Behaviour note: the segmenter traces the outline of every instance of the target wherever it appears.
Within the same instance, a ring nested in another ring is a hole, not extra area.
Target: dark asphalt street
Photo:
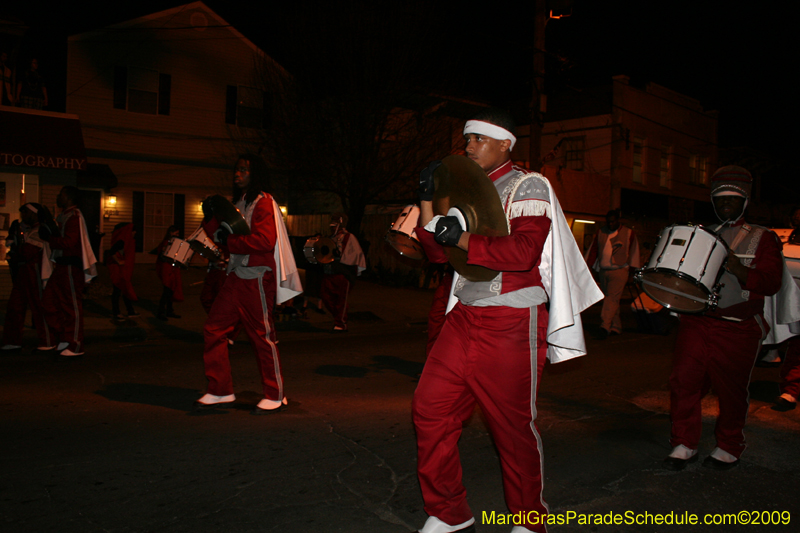
[[[424,362],[425,318],[431,292],[383,287],[363,281],[351,295],[351,332],[340,336],[328,332],[330,318],[313,314],[308,321],[281,322],[279,337],[289,409],[276,415],[253,417],[248,412],[260,397],[255,360],[243,336],[231,350],[237,402],[232,408],[195,414],[190,406],[205,390],[200,329],[203,317],[196,300],[201,274],[189,272],[185,282],[187,301],[176,309],[185,317],[165,324],[154,321],[151,308],[158,295],[142,294],[143,317],[117,328],[110,323],[105,297],[87,301],[87,352],[80,361],[58,362],[40,354],[21,353],[0,355],[0,428],[3,444],[0,462],[0,530],[18,532],[218,532],[408,532],[426,520],[415,472],[415,440],[410,414],[411,397]],[[546,368],[539,400],[539,426],[545,446],[545,497],[555,514],[576,513],[570,524],[550,528],[556,532],[783,531],[800,531],[800,513],[794,492],[800,463],[800,412],[778,413],[769,409],[777,390],[777,369],[755,369],[747,434],[750,446],[737,470],[715,473],[695,464],[680,473],[662,471],[658,465],[669,450],[668,377],[673,339],[637,333],[631,316],[625,316],[626,333],[602,342],[590,340],[588,357]],[[482,524],[483,513],[506,513],[497,456],[479,412],[466,426],[460,443],[465,481],[480,533],[509,532],[512,526]],[[730,526],[579,525],[577,514],[638,513],[737,513],[741,511],[791,511],[790,525]],[[702,455],[712,450],[714,398],[706,398]],[[588,311],[586,321],[595,322],[597,310]]]

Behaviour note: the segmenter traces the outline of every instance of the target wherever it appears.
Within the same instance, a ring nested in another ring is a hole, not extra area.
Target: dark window
[[[115,66],[114,71],[114,89],[113,106],[117,109],[126,109],[131,112],[149,114],[170,115],[171,76],[154,70],[135,67]]]
[[[272,95],[259,89],[243,86],[232,86],[227,86],[226,95],[226,110],[225,123],[250,128],[266,128],[270,125],[272,112]]]

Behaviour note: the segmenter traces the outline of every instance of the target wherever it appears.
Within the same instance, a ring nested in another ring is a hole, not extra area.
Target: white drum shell
[[[173,265],[188,268],[189,264],[194,253],[188,241],[178,238],[171,239],[168,247],[164,251],[162,255],[165,261]]]
[[[677,275],[693,280],[701,285],[711,294],[717,282],[718,277],[728,255],[728,249],[723,240],[701,226],[674,225],[663,229],[660,238],[644,270],[657,269],[674,271]]]
[[[201,226],[187,239],[190,244],[194,243],[193,247],[198,254],[207,258],[212,255],[215,260],[221,255],[221,251],[214,241],[208,236],[202,226]]]
[[[408,205],[403,210],[399,217],[393,224],[391,230],[404,234],[418,241],[415,231],[420,215],[420,209],[415,205]]]

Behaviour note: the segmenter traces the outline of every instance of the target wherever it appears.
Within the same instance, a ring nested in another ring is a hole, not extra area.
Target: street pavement
[[[202,365],[202,326],[205,315],[197,302],[204,271],[194,268],[184,273],[185,302],[175,305],[182,318],[163,323],[153,317],[161,288],[150,265],[139,265],[135,276],[141,318],[116,323],[111,320],[108,282],[102,275],[85,300],[86,355],[78,361],[56,361],[52,356],[33,353],[34,331],[27,330],[25,351],[0,355],[0,428],[3,443],[0,458],[0,531],[218,532],[408,532],[420,527],[426,520],[415,472],[415,440],[409,405],[423,365],[427,314],[432,291],[389,287],[366,281],[357,283],[350,297],[350,332],[334,335],[330,316],[309,311],[307,318],[278,322],[279,345],[290,408],[262,418],[248,414],[261,395],[254,358],[243,334],[230,350],[237,400],[233,407],[196,413],[191,404],[205,389]],[[729,472],[712,472],[695,463],[679,474],[662,470],[659,463],[669,451],[668,378],[674,334],[659,336],[637,333],[632,315],[623,306],[625,333],[600,342],[589,337],[589,356],[546,367],[538,403],[538,425],[544,442],[545,496],[553,514],[570,522],[550,528],[550,532],[800,531],[795,487],[799,470],[800,412],[779,413],[769,409],[777,392],[778,369],[754,369],[747,433],[749,446],[739,467]],[[511,531],[511,525],[496,524],[505,507],[498,458],[479,410],[466,424],[460,444],[465,484],[480,533]],[[742,513],[752,518],[791,522],[784,525],[731,525],[580,524],[579,520],[647,519],[645,513],[672,516]],[[703,457],[713,448],[714,397],[704,399]],[[599,321],[595,307],[583,315],[590,330]]]

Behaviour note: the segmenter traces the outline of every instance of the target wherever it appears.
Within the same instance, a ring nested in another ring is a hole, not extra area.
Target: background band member
[[[51,274],[52,270],[49,245],[39,237],[39,216],[52,220],[51,216],[45,207],[37,203],[26,203],[20,209],[22,222],[9,229],[9,237],[12,241],[13,256],[9,258],[9,265],[13,262],[16,267],[11,294],[8,301],[3,333],[2,350],[14,350],[22,347],[24,322],[28,306],[30,307],[33,323],[38,335],[38,349],[43,350],[53,349],[55,343],[43,315],[42,306],[42,299],[44,284]]]
[[[84,285],[97,275],[96,260],[90,244],[85,221],[81,212],[76,206],[80,190],[72,186],[64,186],[57,197],[57,205],[63,210],[56,220],[60,229],[59,234],[51,235],[47,225],[40,225],[39,236],[49,242],[55,267],[43,293],[43,310],[48,326],[59,342],[57,348],[63,356],[71,357],[83,354],[83,313],[82,306]]]
[[[467,262],[501,272],[490,282],[471,282],[456,274],[453,288],[458,301],[447,315],[440,334],[429,354],[413,400],[413,414],[418,446],[418,475],[428,517],[421,533],[448,533],[456,531],[474,531],[474,521],[461,480],[461,467],[457,445],[464,423],[478,403],[482,409],[500,455],[506,501],[511,512],[528,516],[548,514],[542,495],[542,445],[536,426],[536,393],[546,357],[556,360],[585,354],[579,312],[601,298],[548,183],[540,174],[530,174],[512,164],[510,152],[515,142],[513,120],[506,112],[488,109],[465,124],[466,154],[489,175],[510,222],[510,235],[503,237],[487,237],[464,231],[455,216],[433,217],[434,174],[438,161],[420,174],[421,220],[427,229],[416,232],[430,261],[445,262],[445,246],[458,247],[467,252]],[[581,285],[589,300],[578,302],[569,290],[568,272],[573,284]],[[544,525],[526,523],[516,526],[513,532],[544,531]],[[539,271],[543,254],[552,259],[552,268]],[[559,341],[562,350],[547,341],[557,332],[565,334]],[[547,280],[552,299],[544,288],[543,276]],[[549,298],[553,321],[546,307]],[[552,246],[544,247],[550,234]],[[557,319],[569,314],[568,320]]]
[[[781,383],[780,388],[781,393],[772,409],[778,411],[783,412],[795,409],[797,404],[797,399],[800,395],[800,335],[795,335],[786,341],[786,350],[780,372]],[[788,239],[788,245],[800,245],[800,207],[794,207],[791,212],[791,225],[794,229]],[[800,273],[797,269],[797,261],[791,261],[794,267],[791,271],[794,281],[800,288]],[[800,323],[794,323],[792,333],[796,333]]]
[[[139,300],[132,285],[132,279],[135,263],[135,236],[136,232],[132,223],[120,223],[115,226],[111,239],[112,245],[106,262],[113,286],[112,297],[112,314],[115,320],[123,320],[120,310],[119,301],[121,295],[129,318],[141,316],[134,310],[132,302]]]
[[[213,304],[204,328],[205,349],[204,353],[205,373],[208,380],[207,393],[196,402],[196,408],[206,408],[232,403],[235,399],[228,350],[228,339],[239,322],[244,326],[255,352],[265,396],[251,412],[256,415],[272,413],[282,410],[287,406],[272,314],[277,294],[281,291],[284,277],[291,282],[296,272],[290,250],[285,255],[279,250],[288,240],[280,213],[271,196],[266,192],[268,176],[266,165],[260,156],[245,154],[239,158],[234,169],[233,188],[233,202],[244,217],[251,231],[250,235],[233,235],[222,225],[214,234],[218,242],[230,251],[228,274],[223,287]],[[280,301],[287,299],[283,294]],[[294,291],[289,297],[300,292]]]
[[[606,225],[596,234],[586,255],[586,261],[598,274],[601,289],[605,295],[602,306],[600,338],[604,339],[610,334],[620,334],[622,330],[619,308],[619,303],[624,289],[629,279],[629,268],[641,268],[641,263],[638,242],[635,232],[621,223],[619,210],[612,210],[606,214]]]
[[[774,233],[762,227],[744,222],[744,214],[752,187],[752,177],[746,169],[736,166],[725,166],[716,171],[711,180],[711,196],[715,212],[721,224],[712,228],[730,247],[717,308],[700,316],[685,315],[681,317],[670,380],[671,398],[671,452],[664,462],[666,469],[682,470],[688,462],[696,461],[702,426],[701,401],[711,387],[717,393],[719,404],[719,416],[715,427],[716,447],[704,461],[703,466],[724,471],[737,465],[745,447],[744,427],[749,403],[748,387],[751,373],[766,333],[764,318],[764,297],[775,294],[781,287],[783,264],[780,241]],[[737,255],[747,256],[741,260]]]
[[[336,243],[338,252],[336,260],[323,266],[323,277],[321,287],[321,299],[324,305],[334,318],[334,331],[347,331],[347,323],[348,295],[356,278],[366,267],[364,255],[360,245],[356,237],[346,229],[348,217],[342,213],[336,213],[331,216],[331,226],[332,238]]]
[[[162,255],[169,246],[173,238],[180,238],[180,228],[172,224],[167,230],[164,238],[155,250],[157,255],[156,264],[156,271],[163,288],[157,311],[157,318],[165,322],[169,318],[180,318],[182,317],[174,312],[173,302],[182,302],[184,299],[182,287],[182,274],[180,268],[164,260]]]

